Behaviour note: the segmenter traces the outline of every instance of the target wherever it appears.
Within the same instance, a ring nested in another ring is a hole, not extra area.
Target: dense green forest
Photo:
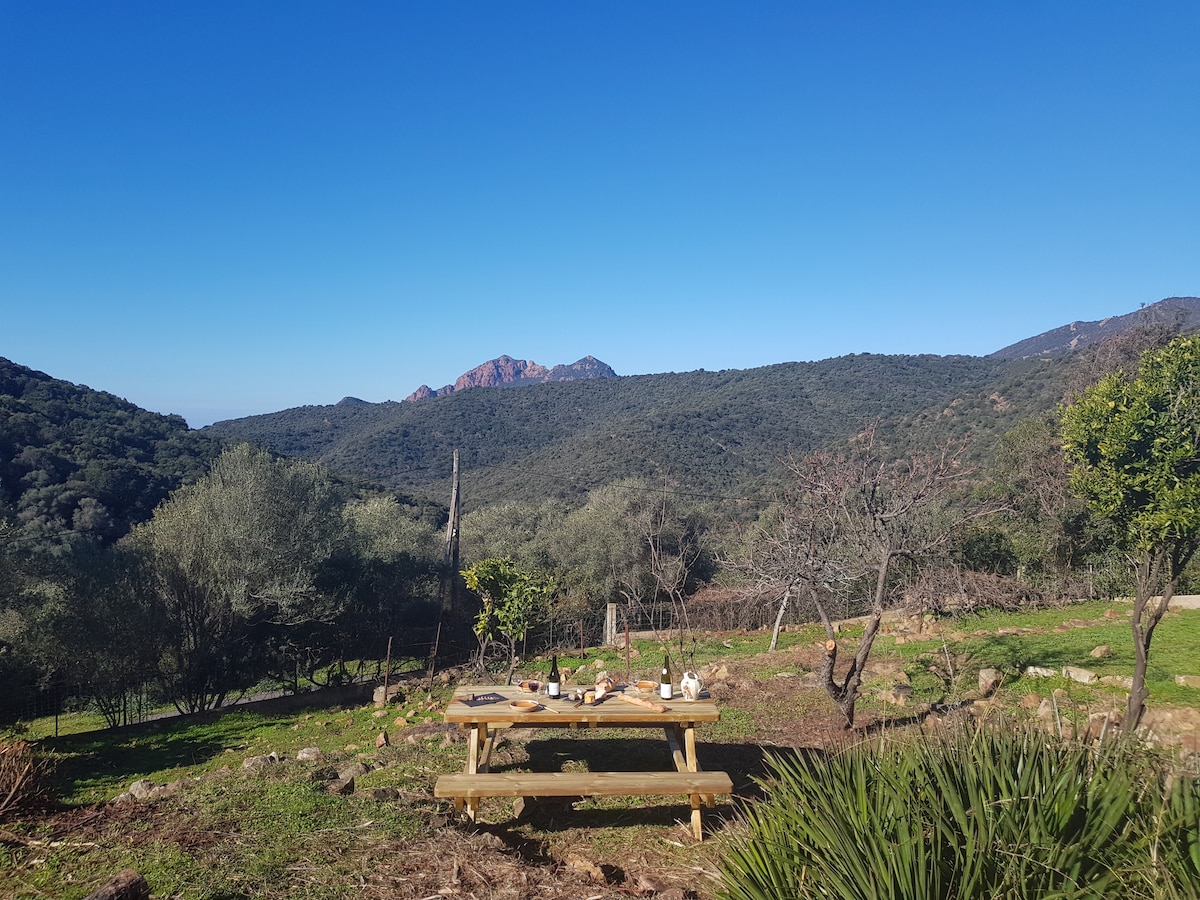
[[[300,408],[216,424],[204,430],[215,437],[248,441],[287,456],[321,462],[335,471],[412,493],[446,497],[453,451],[458,448],[463,460],[464,502],[469,509],[500,501],[580,500],[589,490],[625,477],[647,478],[663,485],[710,495],[735,496],[758,490],[771,481],[781,457],[843,442],[877,419],[883,436],[902,454],[934,422],[948,434],[985,429],[990,441],[1022,417],[1053,406],[1062,392],[1049,383],[1063,377],[1056,362],[950,357],[858,354],[814,363],[789,363],[753,369],[639,376],[549,384],[504,391],[477,389],[417,402]],[[989,395],[1011,392],[1011,401],[988,401]]]
[[[155,507],[174,489],[204,473],[219,450],[219,442],[211,436],[190,429],[181,417],[151,413],[115,396],[61,380],[0,358],[0,510],[7,525],[33,546],[65,542],[73,536],[88,536],[108,543],[125,534],[133,524],[147,520]]]

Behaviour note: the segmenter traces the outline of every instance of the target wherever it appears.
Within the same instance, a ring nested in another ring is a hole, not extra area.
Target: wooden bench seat
[[[685,794],[691,799],[693,830],[698,840],[702,838],[701,803],[712,805],[714,795],[732,793],[732,782],[726,772],[588,772],[447,774],[438,777],[434,792],[436,797],[466,800],[467,812],[473,819],[479,798],[489,797],[538,797],[639,796]]]

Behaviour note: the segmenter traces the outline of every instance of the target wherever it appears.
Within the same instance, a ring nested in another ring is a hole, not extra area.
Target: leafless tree
[[[831,469],[836,465],[836,458],[828,454],[814,453],[800,459],[792,459],[785,462],[790,478],[790,486],[780,498],[749,530],[745,537],[741,558],[727,562],[753,580],[757,592],[771,591],[779,597],[769,651],[776,651],[784,615],[794,602],[807,599],[814,610],[821,594],[829,594],[835,583],[846,580],[847,571],[835,551],[842,534],[838,515],[839,505],[833,497],[839,489],[839,480]]]
[[[886,461],[876,449],[874,424],[870,426],[841,454],[818,452],[786,462],[792,488],[775,513],[775,526],[750,563],[763,578],[773,578],[781,590],[780,620],[786,603],[798,590],[806,593],[826,631],[826,654],[820,675],[822,685],[844,715],[847,729],[852,727],[863,674],[886,609],[898,584],[897,563],[906,559],[916,568],[944,550],[956,528],[993,510],[976,506],[954,515],[948,512],[946,500],[966,486],[975,469],[962,464],[967,440],[950,441],[936,451],[896,461]],[[863,631],[847,668],[838,674],[839,632],[835,624],[833,601],[861,596],[865,589],[867,613]]]

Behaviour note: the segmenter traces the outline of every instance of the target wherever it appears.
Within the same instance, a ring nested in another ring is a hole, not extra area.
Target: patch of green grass
[[[1083,701],[1118,700],[1127,694],[1122,687],[1104,685],[1084,686],[1059,675],[1049,679],[1023,675],[1029,666],[1041,666],[1060,673],[1065,665],[1083,668],[1102,676],[1131,676],[1135,662],[1127,604],[1096,601],[1055,609],[1010,613],[991,612],[967,618],[942,620],[941,625],[944,640],[926,640],[894,645],[907,662],[906,669],[911,673],[934,666],[944,672],[953,666],[965,690],[972,690],[975,674],[982,668],[995,667],[1007,676],[1000,697],[1015,698],[1031,691],[1047,694],[1055,689],[1067,689]],[[1175,675],[1200,673],[1195,650],[1200,644],[1200,610],[1169,610],[1154,637],[1147,676],[1151,704],[1200,706],[1200,691],[1175,685]],[[1112,654],[1104,659],[1091,657],[1093,649],[1106,645]],[[1112,609],[1119,617],[1104,616]]]
[[[392,706],[383,717],[376,717],[374,707],[333,708],[288,715],[277,715],[238,710],[218,717],[179,717],[113,731],[64,736],[39,742],[55,761],[58,796],[71,805],[108,800],[142,777],[161,783],[215,771],[225,765],[239,766],[245,757],[273,753],[290,757],[303,747],[317,747],[326,752],[344,752],[348,746],[373,751],[375,736],[382,730],[395,731],[396,707]],[[416,720],[441,720],[438,714],[425,710]]]

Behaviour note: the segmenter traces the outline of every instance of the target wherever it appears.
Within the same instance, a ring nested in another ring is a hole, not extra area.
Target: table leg
[[[702,771],[698,761],[696,738],[694,723],[688,723],[684,730],[684,748],[687,767],[687,771],[692,772]],[[710,808],[715,807],[715,795],[707,794],[702,796],[706,805]]]
[[[681,728],[677,725],[673,724],[664,728],[665,733],[669,748],[671,751],[675,767],[680,773],[689,771],[683,749],[684,745],[684,740]]]
[[[472,723],[468,740],[468,750],[465,770],[466,774],[475,774],[488,771],[488,763],[493,739],[488,734],[487,723]],[[478,798],[455,798],[456,809],[461,810],[465,807],[467,817],[472,822],[476,821],[479,802]]]
[[[695,837],[698,842],[703,840],[702,813],[701,808],[702,796],[698,794],[691,794],[690,797],[692,810],[691,813],[691,823],[693,832]]]

